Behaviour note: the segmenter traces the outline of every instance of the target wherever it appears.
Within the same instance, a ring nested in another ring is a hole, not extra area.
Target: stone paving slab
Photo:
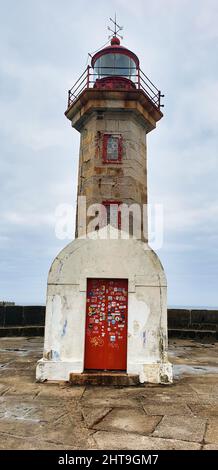
[[[121,397],[110,397],[104,396],[104,393],[102,393],[102,396],[98,398],[93,397],[87,398],[84,396],[81,400],[81,404],[84,406],[89,405],[87,406],[94,407],[101,407],[99,406],[105,407],[103,406],[112,407],[123,407],[127,408],[134,407],[141,407],[141,405],[138,399],[136,398],[126,398],[125,396]]]
[[[147,435],[152,433],[161,419],[161,417],[155,416],[149,416],[144,413],[141,409],[133,408],[128,408],[128,410],[117,408],[111,411],[101,422],[94,426],[95,429],[107,431],[116,430],[121,430],[129,432],[132,432],[144,435]]]
[[[187,340],[171,340],[169,352],[175,367],[180,366],[180,371],[173,385],[167,386],[152,384],[130,387],[118,387],[70,386],[65,382],[40,384],[35,382],[35,368],[37,359],[42,356],[42,338],[0,338],[0,345],[0,417],[0,449],[55,449],[59,450],[94,449],[115,449],[156,450],[163,449],[218,450],[218,373],[211,373],[211,370],[215,371],[218,365],[218,345],[207,345]]]
[[[199,395],[203,394],[204,395],[211,395],[209,396],[213,398],[217,397],[218,399],[218,383],[213,384],[209,383],[205,383],[207,381],[204,381],[204,383],[193,384],[191,384],[192,389]]]
[[[7,450],[11,449],[22,450],[70,450],[72,446],[60,445],[56,444],[52,442],[48,442],[42,441],[39,439],[33,438],[35,439],[25,437],[25,438],[19,436],[7,435],[0,433],[1,450]]]
[[[216,419],[209,419],[207,425],[206,433],[205,437],[205,441],[206,443],[215,444],[218,446],[218,418],[214,418]]]
[[[160,439],[151,437],[141,436],[137,434],[132,433],[126,434],[128,433],[116,432],[117,433],[104,431],[102,432],[98,431],[93,436],[96,442],[99,449],[124,450],[201,450],[201,445],[196,443],[186,442],[181,440],[169,439]]]
[[[174,395],[170,395],[166,394],[162,395],[160,394],[155,396],[150,395],[150,397],[143,400],[141,400],[141,404],[144,408],[148,405],[157,405],[174,404],[175,406],[179,406],[183,405],[184,406],[188,404],[193,404],[200,403],[200,399],[196,396],[192,395],[186,395],[188,396],[177,394],[176,391]]]
[[[208,450],[206,451],[214,450],[218,450],[218,443],[217,445],[215,444],[208,444],[204,445],[202,450]]]
[[[206,425],[206,420],[186,415],[182,416],[164,416],[162,420],[154,432],[152,436],[156,437],[174,439],[179,439],[187,441],[196,442],[202,442],[205,433]]]
[[[156,402],[149,402],[145,405],[143,407],[145,412],[150,415],[157,415],[161,416],[168,415],[174,416],[179,415],[184,415],[188,414],[188,415],[192,414],[190,407],[185,404],[175,403],[160,403]]]
[[[202,404],[196,403],[198,404],[190,404],[189,406],[192,412],[195,416],[197,416],[205,418],[212,418],[217,417],[218,420],[218,404],[215,405],[211,404]]]
[[[13,419],[10,418],[6,419],[1,419],[0,428],[0,432],[3,434],[15,436],[26,437],[37,436],[41,435],[45,426],[45,422],[41,422],[37,420],[33,420],[27,419],[29,420],[19,419]]]

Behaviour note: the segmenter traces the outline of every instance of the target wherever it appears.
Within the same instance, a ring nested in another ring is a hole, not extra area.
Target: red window
[[[120,230],[121,228],[121,213],[119,209],[119,206],[123,203],[119,201],[116,201],[107,200],[102,202],[102,203],[105,207],[107,212],[107,225],[109,224]]]
[[[104,134],[103,139],[103,161],[106,163],[120,163],[122,158],[122,136],[119,134]]]

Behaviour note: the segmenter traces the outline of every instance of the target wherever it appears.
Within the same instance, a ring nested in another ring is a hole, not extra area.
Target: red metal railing
[[[140,68],[132,67],[134,68],[128,68],[128,73],[126,67],[102,67],[98,69],[96,68],[94,69],[90,66],[88,66],[83,73],[68,92],[68,109],[72,104],[79,96],[85,89],[96,87],[98,81],[100,83],[99,79],[113,77],[119,78],[117,77],[128,79],[131,83],[133,88],[140,90],[142,90],[159,110],[163,105],[161,103],[161,98],[165,96],[156,87],[151,81],[143,72]]]

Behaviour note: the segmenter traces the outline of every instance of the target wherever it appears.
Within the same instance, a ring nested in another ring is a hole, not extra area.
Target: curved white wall
[[[129,279],[128,320],[127,373],[139,374],[141,382],[162,382],[166,383],[172,381],[172,368],[167,359],[167,292],[166,279],[163,268],[157,256],[147,245],[140,241],[131,239],[101,239],[101,231],[93,234],[89,239],[76,239],[61,251],[52,264],[48,278],[44,354],[42,360],[37,363],[37,380],[68,380],[70,372],[83,372],[84,364],[86,295],[87,278],[114,278]],[[119,232],[113,228],[114,238]]]

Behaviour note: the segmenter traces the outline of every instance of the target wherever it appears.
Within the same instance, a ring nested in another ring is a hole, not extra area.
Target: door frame
[[[128,331],[129,309],[129,278],[127,277],[116,277],[112,278],[111,276],[109,277],[99,276],[101,277],[92,276],[94,277],[87,277],[86,280],[86,286],[85,307],[85,315],[84,328],[85,326],[84,333],[84,346],[83,351],[84,349],[83,366],[83,372],[90,372],[94,370],[102,373],[105,369],[86,369],[85,367],[86,345],[86,338],[87,316],[87,303],[88,281],[91,280],[97,280],[101,279],[106,281],[115,280],[119,281],[123,280],[127,281],[127,310],[126,331],[126,366],[125,370],[121,370],[117,369],[117,372],[126,374],[127,373],[128,365]],[[113,371],[111,368],[111,372]],[[108,372],[110,371],[109,369]]]

